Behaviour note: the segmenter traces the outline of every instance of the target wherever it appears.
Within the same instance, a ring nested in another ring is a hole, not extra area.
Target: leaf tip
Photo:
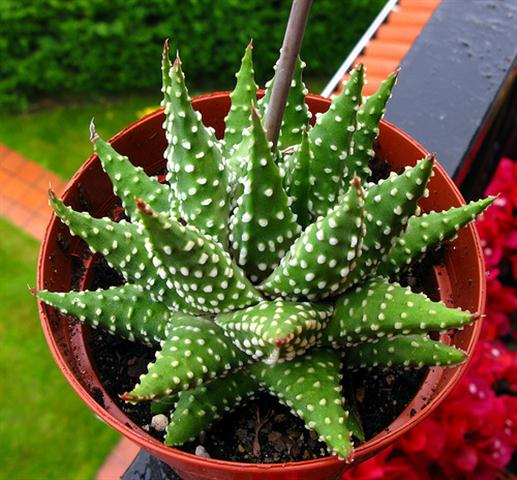
[[[125,392],[121,394],[119,394],[119,398],[123,401],[127,402],[134,401],[134,399],[130,392]]]
[[[182,63],[180,56],[179,49],[176,50],[176,55],[173,66],[174,68],[179,69]]]
[[[99,139],[99,136],[96,131],[94,121],[94,117],[92,117],[89,127],[90,136],[90,140],[93,144],[94,143]]]
[[[137,206],[139,213],[148,215],[149,216],[153,216],[155,215],[153,211],[143,200],[139,198],[134,198],[135,202]]]

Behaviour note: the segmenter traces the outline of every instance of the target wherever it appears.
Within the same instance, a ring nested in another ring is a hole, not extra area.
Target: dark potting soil
[[[265,393],[259,393],[255,398],[240,406],[215,423],[194,441],[178,447],[184,451],[194,454],[197,446],[202,445],[212,458],[254,463],[276,463],[314,459],[328,455],[324,444],[318,441],[318,434],[306,429],[302,420],[295,416],[275,398]],[[367,440],[385,429],[401,413],[416,394],[428,369],[414,370],[392,368],[386,370],[376,369],[344,372],[344,390],[352,393],[350,399],[361,419]],[[128,417],[158,440],[163,441],[164,433],[155,430],[151,425],[152,414],[149,402],[132,405],[120,400],[119,395],[133,388],[141,374],[146,372],[148,363],[153,361],[156,349],[127,341],[102,331],[91,330],[88,342],[92,363],[108,394]],[[423,281],[432,265],[443,262],[443,250],[429,256],[403,276],[401,283],[411,286],[415,291],[422,291],[425,287]],[[101,258],[94,262],[93,289],[122,284],[122,280]],[[369,180],[376,181],[389,175],[389,165],[376,157],[371,165],[373,173]],[[112,216],[119,220],[122,216],[120,209],[115,209]],[[102,392],[98,391],[94,397],[103,405]]]

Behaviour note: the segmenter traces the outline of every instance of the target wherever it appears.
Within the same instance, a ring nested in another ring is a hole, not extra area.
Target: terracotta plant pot
[[[131,421],[117,406],[104,389],[91,365],[85,340],[88,328],[58,313],[52,308],[40,302],[39,309],[43,329],[54,358],[68,381],[94,413],[129,439],[167,463],[184,479],[305,479],[335,479],[349,466],[333,457],[283,464],[247,464],[202,458],[165,446]],[[435,268],[435,294],[450,306],[455,306],[475,312],[483,312],[485,300],[485,274],[482,253],[477,235],[473,225],[462,230],[447,252],[444,266]],[[454,368],[448,369],[434,368],[430,370],[417,395],[397,419],[390,424],[384,431],[357,448],[355,464],[377,453],[420,422],[438,406],[457,383],[465,370],[466,363]],[[70,290],[75,263],[87,249],[81,240],[71,237],[68,229],[53,215],[46,231],[39,258],[37,288],[64,291]],[[125,129],[111,140],[114,147],[153,176],[164,168],[163,153],[166,143],[162,125],[164,119],[162,111],[156,111]],[[102,216],[112,209],[115,199],[110,181],[102,170],[99,160],[94,154],[72,178],[63,196],[66,203],[80,210],[82,201],[86,197],[90,212],[95,216]],[[389,123],[382,122],[377,154],[388,161],[394,169],[413,164],[427,153],[418,143]],[[423,211],[440,210],[463,204],[464,200],[451,180],[440,166],[436,165],[435,174],[430,181],[430,196],[421,201]],[[196,98],[192,103],[202,114],[205,124],[214,127],[219,136],[223,134],[225,116],[230,106],[228,93],[217,93]],[[482,323],[478,322],[449,336],[450,342],[471,354],[478,338]],[[327,109],[330,103],[328,99],[310,95],[307,102],[313,114]]]

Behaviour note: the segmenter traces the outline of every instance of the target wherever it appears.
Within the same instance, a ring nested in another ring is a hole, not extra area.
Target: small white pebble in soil
[[[168,425],[168,417],[162,414],[158,414],[154,416],[153,416],[151,420],[151,427],[157,431],[162,432],[160,431],[165,431]]]
[[[209,453],[207,451],[204,446],[200,445],[198,445],[195,450],[195,455],[198,456],[207,458],[211,458]]]

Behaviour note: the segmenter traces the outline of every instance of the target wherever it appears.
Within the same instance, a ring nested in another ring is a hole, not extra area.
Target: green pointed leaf
[[[363,67],[360,63],[351,73],[349,79],[340,95],[334,98],[328,111],[323,114],[317,115],[316,124],[309,132],[309,137],[311,142],[314,159],[311,163],[311,174],[314,184],[311,194],[312,210],[314,217],[325,216],[335,204],[339,194],[343,187],[343,177],[346,172],[347,158],[350,147],[351,138],[356,126],[356,116],[361,100],[361,92],[363,85]],[[346,189],[354,175],[347,175]]]
[[[324,332],[325,341],[333,344],[337,348],[356,344],[378,338],[432,331],[440,331],[456,328],[460,328],[470,323],[479,316],[466,311],[446,307],[443,303],[431,301],[427,296],[421,293],[413,293],[409,287],[402,287],[383,278],[374,278],[365,284],[352,288],[340,296],[336,302],[334,314]]]
[[[297,222],[305,229],[311,222],[311,216],[312,204],[310,198],[311,191],[314,185],[314,179],[310,174],[310,165],[315,160],[307,130],[303,128],[301,144],[291,155],[287,156],[284,162],[285,175],[284,181],[286,192],[291,199],[291,209],[297,216]]]
[[[350,274],[354,270],[358,253],[361,249],[362,238],[364,234],[364,202],[362,189],[358,181],[352,183],[351,187],[341,203],[332,210],[325,218],[321,218],[307,228],[291,247],[288,253],[282,260],[280,264],[260,287],[266,294],[275,296],[279,295],[289,299],[297,300],[304,297],[310,300],[321,299],[337,294],[346,288]]]
[[[172,100],[173,90],[171,80],[169,74],[172,68],[172,64],[170,60],[169,51],[169,40],[165,39],[162,57],[161,69],[162,77],[162,84],[161,91],[163,96],[161,104],[165,111],[167,105],[170,105]],[[170,212],[172,216],[179,218],[181,214],[179,207],[179,201],[173,189],[169,187],[169,194]],[[163,125],[168,146],[172,141],[172,134],[166,127],[166,121]],[[173,181],[170,170],[167,174],[166,179],[169,183],[169,185],[173,183]],[[168,147],[163,157],[167,158],[167,152],[169,149]]]
[[[63,203],[54,193],[50,191],[49,202],[54,212],[69,229],[72,235],[78,236],[86,242],[92,252],[102,254],[110,266],[119,272],[128,281],[132,283],[145,282],[154,275],[153,267],[149,263],[148,254],[144,245],[143,230],[140,225],[123,220],[119,222],[115,222],[108,218],[95,218],[85,212],[77,212]]]
[[[360,417],[356,409],[349,408],[349,413],[346,424],[348,429],[354,437],[361,441],[365,441],[365,433],[361,421]]]
[[[237,207],[230,223],[230,240],[237,263],[242,267],[250,279],[255,282],[263,279],[276,267],[287,250],[301,230],[288,206],[289,200],[283,188],[279,170],[274,161],[265,133],[255,110],[253,115],[252,144],[250,163],[247,175],[244,181],[244,190],[237,202]]]
[[[386,110],[386,104],[390,97],[398,75],[398,70],[388,76],[377,91],[367,99],[357,114],[357,128],[353,134],[351,144],[351,152],[347,161],[347,166],[346,173],[343,179],[343,185],[346,186],[352,177],[357,176],[364,180],[371,174],[369,162],[374,156],[373,144],[379,133],[379,124]]]
[[[111,180],[113,185],[113,191],[121,200],[124,207],[129,216],[133,219],[135,218],[136,210],[135,198],[140,198],[148,204],[157,212],[169,212],[171,207],[170,200],[170,189],[168,185],[160,184],[155,178],[149,177],[141,167],[136,167],[129,161],[128,157],[118,154],[109,143],[97,136],[94,141],[94,149],[100,159],[103,170],[107,173]],[[176,216],[178,212],[173,212]]]
[[[195,226],[207,235],[211,235],[225,246],[227,239],[226,230],[230,207],[227,197],[227,179],[220,146],[212,133],[203,125],[200,114],[192,109],[179,58],[177,58],[169,72],[165,89],[164,103],[166,119],[164,125],[169,144],[165,153],[173,195],[179,202],[180,215],[190,224]]]
[[[251,126],[251,104],[256,101],[256,93],[258,86],[255,84],[252,54],[253,46],[250,41],[243,56],[240,69],[236,75],[237,82],[233,91],[230,95],[231,101],[230,111],[225,119],[224,147],[223,152],[226,158],[232,151],[242,140],[242,134],[243,130]]]
[[[272,301],[263,301],[255,305],[239,311],[218,315],[215,321],[232,340],[237,347],[256,360],[261,360],[267,363],[274,363],[291,359],[298,355],[302,355],[321,338],[321,330],[326,326],[327,320],[332,312],[332,306],[318,304],[286,302],[280,299]]]
[[[252,140],[251,127],[243,130],[242,133],[242,138],[239,144],[235,146],[235,147],[227,159],[226,163],[228,171],[228,181],[231,191],[231,196],[233,200],[238,199],[242,194],[243,189],[242,184],[242,179],[246,174],[252,146]]]
[[[267,108],[270,100],[273,87],[278,64],[278,62],[273,66],[274,73],[273,77],[266,82],[264,96],[258,100],[257,108],[262,118],[265,118]]]
[[[152,414],[155,415],[162,414],[168,416],[174,408],[179,398],[179,394],[169,397],[164,397],[156,399],[151,401],[150,408]]]
[[[166,284],[165,275],[165,270],[154,264],[157,260],[152,258],[152,253],[147,251],[145,233],[142,225],[125,221],[115,222],[106,217],[101,219],[92,217],[87,212],[77,212],[66,205],[51,191],[49,201],[55,213],[69,229],[71,233],[83,239],[94,253],[98,252],[102,254],[109,265],[122,275],[128,282],[144,286],[154,300],[163,303],[173,310],[184,310],[187,305],[171,286]]]
[[[195,439],[199,434],[209,428],[213,422],[226,413],[236,408],[239,404],[248,399],[254,394],[258,387],[247,371],[243,370],[235,373],[231,373],[227,377],[219,378],[188,391],[180,392],[179,399],[174,410],[171,415],[164,444],[171,446],[179,445]]]
[[[183,299],[186,305],[182,310],[195,314],[199,312],[212,313],[219,313],[246,307],[260,301],[260,295],[222,247],[190,225],[184,226],[171,217],[157,216],[140,201],[139,211],[149,239],[147,247],[156,257],[155,262],[164,267],[161,272],[164,276],[170,289],[174,290],[179,297]]]
[[[303,419],[306,425],[317,432],[320,436],[320,440],[324,441],[330,451],[344,459],[351,459],[353,452],[353,448],[350,438],[350,433],[346,425],[348,413],[344,408],[344,401],[342,393],[340,367],[340,353],[327,350],[313,350],[307,354],[292,361],[273,365],[257,364],[250,366],[250,371],[260,385],[267,389],[278,397],[280,401],[290,407],[293,413]]]
[[[142,286],[129,284],[119,287],[112,287],[106,290],[57,292],[41,291],[37,292],[38,298],[49,305],[56,308],[66,315],[71,315],[96,328],[100,328],[132,341],[140,341],[148,344],[158,342],[164,338],[167,329],[175,314],[169,310],[164,304],[153,301],[149,293]]]
[[[159,398],[166,396],[172,396],[183,390],[187,390],[226,373],[233,369],[238,369],[245,365],[248,361],[245,355],[233,345],[220,328],[208,319],[178,313],[168,332],[167,339],[162,342],[161,350],[157,352],[155,362],[149,364],[147,373],[141,376],[139,382],[132,391],[121,396],[122,400],[134,402]]]
[[[414,216],[409,219],[408,226],[403,235],[397,239],[387,258],[380,264],[377,270],[377,275],[390,276],[398,273],[404,268],[424,255],[428,250],[438,246],[441,242],[453,239],[459,230],[485,211],[496,197],[487,197],[487,198],[459,207],[453,207],[446,211],[426,213],[420,216]]]
[[[279,134],[278,145],[278,149],[281,151],[291,146],[300,144],[302,137],[302,131],[304,127],[308,127],[311,115],[305,102],[305,96],[309,93],[302,79],[304,67],[307,65],[298,57],[296,62],[291,84]]]
[[[366,226],[366,233],[363,241],[361,254],[358,260],[356,268],[349,280],[349,285],[353,285],[367,277],[375,274],[377,266],[387,258],[387,254],[398,237],[405,231],[409,218],[416,212],[418,200],[426,193],[426,186],[431,175],[434,162],[434,156],[428,156],[420,161],[413,167],[408,167],[399,175],[392,172],[388,178],[368,187],[365,194]]]
[[[426,366],[453,366],[464,362],[467,357],[463,351],[438,341],[434,341],[424,335],[411,335],[407,336],[398,336],[390,338],[384,338],[374,343],[365,343],[346,349],[346,365],[351,368],[384,367],[399,366],[420,368]]]

